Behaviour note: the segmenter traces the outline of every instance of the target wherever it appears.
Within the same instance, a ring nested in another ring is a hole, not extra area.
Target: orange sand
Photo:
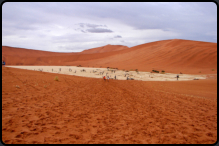
[[[73,66],[81,65],[85,67],[108,67],[117,68],[120,70],[136,70],[149,72],[153,69],[161,71],[165,69],[166,73],[201,74],[207,74],[207,79],[203,80],[181,81],[160,81],[114,80],[104,81],[104,79],[80,77],[76,76],[42,72],[12,68],[2,67],[2,141],[7,144],[42,143],[72,143],[141,143],[146,144],[157,143],[155,144],[165,143],[169,144],[176,143],[192,144],[205,143],[212,144],[217,141],[217,43],[213,43],[187,40],[173,39],[175,40],[164,40],[140,45],[129,48],[125,46],[117,45],[109,45],[91,49],[76,53],[58,53],[2,46],[2,59],[6,61],[6,65],[18,65]],[[59,81],[53,79],[58,75]]]
[[[6,61],[6,65],[53,65],[57,66],[62,65],[76,66],[81,65],[85,67],[108,67],[117,68],[121,70],[133,70],[137,69],[140,71],[145,71],[150,72],[154,69],[159,71],[164,70],[168,73],[177,73],[177,74],[181,72],[185,74],[217,74],[217,43],[212,43],[206,42],[185,40],[177,39],[172,40],[166,40],[148,43],[136,46],[129,48],[125,46],[115,45],[108,45],[104,47],[95,48],[91,49],[78,53],[60,53],[41,51],[25,49],[9,47],[2,46],[2,58]]]
[[[2,67],[2,141],[7,144],[16,143],[27,143],[31,144],[36,143],[98,143],[142,143],[146,144],[150,143],[183,143],[187,144],[206,143],[214,144],[217,139],[217,81],[216,76],[210,76],[205,80],[199,80],[175,82],[152,82],[117,80],[104,81],[100,79],[81,77],[50,73]],[[53,79],[58,75],[59,81]]]

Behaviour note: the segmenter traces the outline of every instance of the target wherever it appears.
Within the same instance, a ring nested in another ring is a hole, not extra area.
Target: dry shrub
[[[54,80],[57,81],[59,81],[58,77],[56,76]]]

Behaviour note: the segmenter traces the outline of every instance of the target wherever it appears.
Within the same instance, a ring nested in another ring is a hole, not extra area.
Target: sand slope
[[[117,45],[105,45],[107,46],[97,47],[99,48],[94,48],[82,51],[81,54],[88,54],[97,53],[101,53],[115,51],[123,50],[129,48],[127,46]]]
[[[170,40],[160,41],[144,44],[137,46],[124,50],[122,54],[107,57],[103,59],[95,60],[88,63],[91,64],[97,64],[97,65],[117,67],[121,69],[136,69],[144,71],[150,71],[153,69],[160,70],[158,71],[164,70],[168,72],[180,73],[178,72],[187,73],[215,73],[211,69],[217,70],[217,44],[213,43],[201,42],[197,41],[181,40],[176,39],[174,40]]]
[[[95,59],[98,59],[111,56],[121,52],[120,50],[116,51],[106,51],[102,53],[88,53],[84,52],[76,53],[63,53],[51,52],[35,50],[25,49],[21,48],[17,48],[2,46],[2,59],[7,62],[5,63],[8,65],[79,65],[78,62],[88,62]],[[115,47],[114,45],[113,49]]]
[[[129,70],[132,69],[134,70],[137,69],[140,71],[151,71],[152,69],[159,70],[159,71],[164,70],[171,73],[176,73],[183,72],[181,73],[204,74],[217,74],[217,43],[213,43],[196,41],[186,40],[174,39],[172,40],[166,40],[148,43],[128,48],[124,46],[119,46],[109,45],[102,47],[86,50],[80,53],[58,53],[41,51],[25,50],[14,48],[2,47],[3,58],[6,62],[7,65],[65,65],[78,66],[76,65],[99,67],[110,67]]]
[[[13,65],[11,64],[18,65],[29,65],[44,64],[48,64],[51,62],[46,60],[49,60],[46,58],[50,57],[54,59],[59,58],[60,58],[63,56],[74,55],[78,53],[62,53],[52,52],[36,50],[21,48],[17,48],[6,46],[2,46],[2,60],[6,61],[7,65]]]
[[[217,138],[217,80],[213,79],[191,81],[179,82],[152,82],[111,80],[107,83],[101,79],[89,78],[58,74],[2,67],[2,141],[7,144],[14,143],[51,143],[124,143],[182,143],[186,144],[207,143],[212,144],[216,142]],[[54,81],[55,76],[58,76],[59,81]]]

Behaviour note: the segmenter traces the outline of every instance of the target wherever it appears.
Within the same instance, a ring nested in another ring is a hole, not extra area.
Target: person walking
[[[109,83],[109,76],[107,76],[107,79]]]
[[[179,76],[177,73],[177,81],[179,77]]]
[[[5,61],[2,61],[2,65],[5,66]]]
[[[104,81],[106,81],[106,77],[105,76],[103,77]]]

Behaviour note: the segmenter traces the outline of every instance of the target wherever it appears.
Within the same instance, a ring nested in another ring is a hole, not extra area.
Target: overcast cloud
[[[211,2],[135,2],[118,2],[114,3],[86,2],[81,3],[77,2],[73,2],[69,3],[63,2],[54,3],[50,2],[7,2],[2,5],[2,46],[8,46],[57,52],[79,52],[84,50],[109,44],[114,45],[124,45],[130,47],[150,42],[169,39],[183,39],[210,42],[217,42],[217,7],[215,3]]]

